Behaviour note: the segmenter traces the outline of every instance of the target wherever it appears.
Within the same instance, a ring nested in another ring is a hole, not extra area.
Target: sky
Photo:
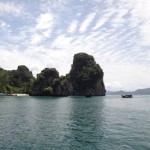
[[[150,87],[150,8],[150,0],[20,0],[0,0],[0,67],[8,70],[17,69],[17,65],[26,65],[33,73],[35,75],[45,68],[56,68],[59,72],[60,75],[64,75],[70,71],[74,54],[81,52],[84,52],[94,56],[96,62],[100,65],[104,72],[104,82],[107,90],[117,91],[118,90],[123,90],[132,91],[138,89]]]

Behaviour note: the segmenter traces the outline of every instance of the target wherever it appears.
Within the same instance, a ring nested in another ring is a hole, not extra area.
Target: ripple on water
[[[6,97],[0,98],[0,150],[29,150],[33,150],[37,149],[42,150],[46,150],[50,149],[57,150],[61,149],[70,150],[70,149],[75,150],[113,150],[111,149],[120,150],[150,150],[150,115],[150,104],[149,97],[141,97],[136,98],[135,96],[132,100],[127,100],[123,101],[120,97],[116,96],[108,96],[104,97],[95,97],[88,99],[81,97],[67,97],[63,98],[39,97],[18,98],[12,97]]]

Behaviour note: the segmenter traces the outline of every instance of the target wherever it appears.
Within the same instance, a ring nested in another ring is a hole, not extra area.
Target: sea
[[[119,95],[109,95],[102,97],[92,97],[90,98],[78,96],[60,97],[27,97],[5,96],[0,96],[0,150],[150,150],[150,96],[146,95],[133,95],[133,98],[123,98]]]

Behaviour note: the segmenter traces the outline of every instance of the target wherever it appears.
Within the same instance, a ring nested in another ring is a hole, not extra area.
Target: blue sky
[[[26,65],[35,75],[46,67],[55,68],[59,71],[60,75],[64,75],[70,71],[74,53],[85,52],[94,56],[95,59],[100,65],[104,71],[104,79],[107,90],[134,90],[140,88],[150,87],[150,9],[150,0],[20,0],[0,0],[0,67],[7,69],[16,69],[18,65]]]

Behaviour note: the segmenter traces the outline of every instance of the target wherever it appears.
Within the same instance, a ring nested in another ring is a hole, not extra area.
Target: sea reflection
[[[66,136],[67,140],[69,140],[70,148],[73,149],[95,149],[100,148],[100,144],[103,137],[104,127],[103,129],[104,119],[103,110],[104,106],[104,102],[102,97],[98,97],[94,99],[77,97],[71,97],[72,106],[70,114],[70,122],[66,125],[68,125],[69,134],[67,135]]]
[[[39,150],[48,149],[63,149],[67,150],[74,149],[72,150],[81,149],[92,150],[100,148],[103,137],[104,127],[103,127],[105,120],[103,113],[104,101],[102,97],[89,98],[81,97],[66,97],[62,98],[44,97],[17,98],[13,97],[9,100],[0,105],[4,105],[5,107],[1,107],[1,111],[4,108],[0,115],[1,122],[0,127],[2,128],[0,138],[4,140],[1,144],[0,148],[5,149],[11,150],[16,149],[41,149]]]
[[[145,150],[150,149],[149,145],[150,129],[150,121],[149,117],[150,111],[150,97],[135,97],[131,100],[123,100],[118,96],[108,96],[104,97],[94,97],[90,98],[82,97],[34,97],[23,98],[19,97],[0,97],[0,150],[70,150],[113,150],[111,149],[120,150],[124,150],[128,149],[135,150]]]

